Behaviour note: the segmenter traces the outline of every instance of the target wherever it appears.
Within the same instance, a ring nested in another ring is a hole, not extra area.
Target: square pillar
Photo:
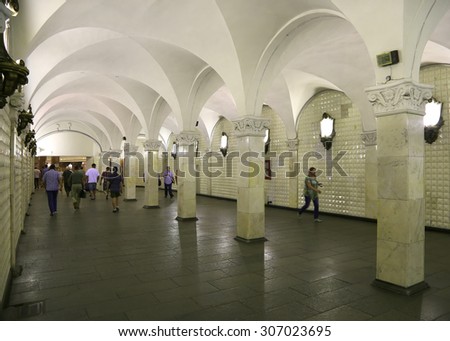
[[[158,183],[159,175],[161,172],[161,164],[158,156],[159,150],[161,146],[161,141],[157,140],[149,140],[144,143],[144,150],[146,153],[146,158],[145,181],[144,208],[148,209],[153,208],[159,208],[159,193],[158,195],[159,188]]]
[[[237,233],[236,240],[246,242],[265,241],[265,191],[264,184],[265,176],[264,153],[264,143],[265,129],[269,129],[269,120],[258,117],[248,117],[234,122],[235,133],[238,143],[238,150],[240,154],[240,160],[238,170],[238,179],[237,184],[238,188],[237,199]]]
[[[184,131],[177,136],[178,148],[178,170],[176,170],[177,184],[177,195],[178,213],[176,219],[180,221],[193,220],[198,220],[196,216],[196,182],[197,176],[195,168],[195,151],[194,145],[198,138],[198,133],[194,131]]]
[[[431,86],[417,84],[410,80],[403,80],[390,84],[367,89],[369,100],[372,104],[377,118],[378,175],[377,256],[377,265],[375,285],[409,295],[428,287],[424,280],[424,240],[425,236],[424,203],[424,181],[423,177],[424,161],[424,131],[423,118],[426,102],[431,96]]]
[[[130,145],[129,143],[125,143],[124,146],[124,201],[136,201],[136,193],[137,177],[135,176],[138,172],[139,166],[138,164],[139,160],[136,156],[137,146]]]
[[[377,131],[370,131],[368,132],[364,132],[361,137],[365,145],[366,154],[365,163],[365,216],[369,218],[376,218],[378,209],[378,168],[377,149]]]

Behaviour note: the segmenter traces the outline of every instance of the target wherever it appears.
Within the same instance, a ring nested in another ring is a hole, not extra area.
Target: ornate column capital
[[[23,110],[24,108],[25,103],[24,94],[21,92],[17,91],[12,95],[11,94],[10,99],[9,103],[10,107],[13,107],[16,111]]]
[[[424,115],[426,102],[432,97],[432,92],[433,86],[424,84],[419,84],[414,82],[410,79],[406,79],[379,86],[371,87],[366,89],[369,102],[373,105],[374,112],[377,117],[397,114],[406,112],[418,115]]]
[[[235,134],[237,137],[250,136],[254,136],[265,137],[265,129],[268,129],[270,126],[270,120],[266,118],[258,117],[248,116],[239,120],[233,121]]]
[[[199,133],[195,131],[182,131],[181,133],[176,136],[176,142],[181,146],[187,146],[195,144],[198,141],[199,137]]]
[[[370,131],[364,132],[361,134],[361,138],[365,146],[376,146],[377,144],[377,133],[375,129],[374,131]]]
[[[298,149],[298,145],[299,143],[298,139],[288,139],[287,142],[287,146],[289,151],[295,151],[295,153]]]
[[[160,148],[162,144],[162,142],[158,140],[147,140],[143,142],[143,145],[144,151],[148,152],[155,151],[159,151]]]

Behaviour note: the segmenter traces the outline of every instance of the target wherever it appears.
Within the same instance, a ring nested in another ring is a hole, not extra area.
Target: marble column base
[[[398,294],[407,295],[405,296],[410,296],[427,289],[430,286],[425,282],[421,282],[406,288],[387,282],[381,280],[375,279],[372,283],[373,286],[394,292]]]
[[[198,218],[196,217],[189,217],[185,218],[178,216],[175,219],[178,221],[198,221]]]
[[[251,239],[247,239],[237,236],[234,239],[237,241],[249,244],[252,243],[256,243],[265,242],[269,240],[264,237]]]
[[[124,180],[124,201],[136,201],[136,182],[135,178],[131,177],[125,177]]]

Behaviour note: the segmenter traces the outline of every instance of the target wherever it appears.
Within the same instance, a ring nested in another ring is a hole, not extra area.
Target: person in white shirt
[[[91,167],[91,168],[86,171],[85,175],[87,179],[87,187],[90,194],[91,201],[96,199],[96,191],[97,183],[100,177],[100,175],[97,169],[96,170],[96,165],[94,162]]]
[[[39,189],[40,183],[41,172],[36,166],[34,169],[34,189]]]

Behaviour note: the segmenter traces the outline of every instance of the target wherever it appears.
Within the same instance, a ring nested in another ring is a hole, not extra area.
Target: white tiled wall
[[[15,250],[18,243],[21,232],[24,226],[24,220],[28,207],[33,187],[33,175],[34,161],[29,152],[24,146],[21,138],[16,137],[13,148],[10,145],[10,120],[6,111],[1,111],[0,114],[0,301],[5,293],[7,282],[11,267],[15,267]],[[13,205],[10,198],[11,189],[10,164],[11,150],[14,154],[14,190],[12,194]]]
[[[10,232],[10,199],[9,195],[10,191],[10,174],[10,149],[9,147],[10,143],[9,139],[10,121],[5,113],[1,113],[0,116],[0,300],[4,292],[10,268],[11,243]]]
[[[230,157],[230,154],[237,151],[237,143],[233,132],[234,128],[233,123],[225,119],[221,119],[216,125],[213,132],[211,147],[211,151],[218,155],[218,158],[212,157],[210,159],[210,165],[209,169],[211,173],[219,172],[219,176],[211,177],[211,195],[224,198],[237,199],[237,192],[236,181],[239,158],[237,157]],[[228,135],[228,152],[227,157],[223,158],[220,149],[220,143],[223,131]],[[213,166],[218,164],[221,166]]]
[[[314,97],[301,112],[297,128],[299,139],[298,158],[302,168],[306,170],[313,166],[323,172],[318,178],[323,184],[322,193],[319,200],[321,211],[326,212],[343,214],[353,216],[365,216],[365,147],[360,136],[362,130],[360,113],[352,104],[348,97],[338,91],[324,91]],[[345,153],[338,163],[344,172],[340,172],[335,168],[326,165],[327,155],[324,147],[320,141],[320,121],[325,111],[335,119],[335,127],[336,135],[333,141],[332,147],[329,151],[330,155],[329,160],[333,160],[340,153]],[[303,204],[304,200],[303,195],[304,173],[298,176],[299,196],[299,206]],[[311,152],[315,152],[319,159],[311,158],[309,162],[304,156]]]
[[[360,113],[345,94],[337,91],[324,91],[312,98],[302,111],[298,120],[297,129],[299,143],[298,150],[298,160],[302,171],[313,165],[323,172],[319,179],[324,185],[320,200],[320,211],[362,217],[366,217],[365,186],[365,172],[366,152],[361,137],[362,130]],[[445,123],[436,142],[425,146],[425,181],[426,225],[441,228],[450,229],[450,66],[434,65],[422,68],[420,82],[434,85],[434,97],[443,102],[443,114]],[[271,158],[271,169],[277,176],[265,181],[266,195],[265,200],[271,200],[273,205],[289,207],[288,193],[289,189],[289,181],[283,176],[288,170],[287,165],[278,165],[278,158]],[[201,170],[200,174],[198,193],[236,199],[236,164],[239,160],[233,159],[233,177],[207,178]],[[341,174],[335,169],[331,168],[331,174],[326,174],[326,152],[320,140],[320,121],[325,111],[335,118],[336,135],[333,141],[331,159],[335,158],[339,152],[345,152],[344,156],[338,162],[345,174]],[[223,119],[216,125],[210,147],[204,138],[200,138],[199,149],[201,153],[197,166],[200,171],[203,167],[203,154],[209,149],[218,153],[222,130],[228,134],[230,143],[229,152],[235,150],[236,142],[233,135],[233,127],[231,122]],[[262,115],[270,119],[271,144],[270,151],[278,153],[287,151],[287,139],[283,122],[270,107],[264,106]],[[298,206],[303,205],[303,183],[305,174],[298,175]],[[303,156],[314,151],[323,158],[319,160],[312,158],[308,164]],[[219,169],[225,173],[225,167],[212,169]]]
[[[280,154],[288,152],[286,132],[284,124],[278,115],[268,106],[263,106],[263,116],[270,119],[270,146],[268,155],[276,154],[276,157],[270,157],[270,166],[273,177],[265,180],[265,192],[266,196],[265,201],[267,202],[271,201],[271,204],[276,206],[289,207],[289,183],[286,175],[289,171],[289,167],[288,162],[280,158]]]
[[[201,133],[199,136],[199,142],[198,149],[199,155],[196,160],[196,168],[199,172],[197,191],[197,193],[207,195],[211,195],[211,191],[210,180],[209,178],[203,175],[204,164],[204,156],[209,150],[209,144]]]
[[[442,113],[444,121],[444,125],[440,130],[440,134],[437,140],[432,144],[425,143],[425,167],[424,171],[425,179],[425,224],[428,226],[450,229],[450,67],[446,65],[431,65],[421,69],[420,78],[421,83],[434,85],[433,96],[439,101],[443,103]]]

